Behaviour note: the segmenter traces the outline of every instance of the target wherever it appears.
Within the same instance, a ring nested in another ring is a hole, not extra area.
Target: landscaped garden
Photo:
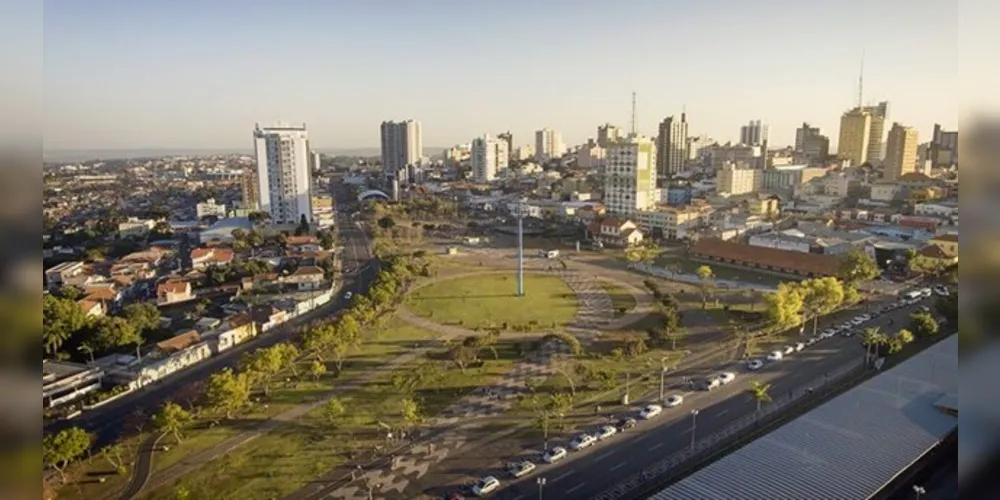
[[[539,330],[562,326],[570,322],[578,308],[576,297],[568,285],[556,276],[525,274],[525,297],[517,297],[517,280],[514,273],[504,274],[486,274],[456,278],[437,282],[416,290],[410,295],[407,304],[414,313],[441,324],[462,326],[469,329],[482,328],[502,328],[505,323],[511,329],[521,326],[533,330]]]

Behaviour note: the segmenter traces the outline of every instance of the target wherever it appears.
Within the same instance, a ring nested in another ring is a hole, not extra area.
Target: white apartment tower
[[[686,114],[682,113],[679,121],[672,116],[665,118],[659,125],[659,133],[656,144],[656,149],[659,153],[656,164],[656,175],[658,182],[662,185],[666,185],[666,180],[676,173],[682,171],[689,156],[688,151],[688,125],[686,121]]]
[[[480,183],[487,183],[495,180],[499,171],[508,168],[509,153],[507,140],[502,138],[494,138],[488,135],[472,140],[471,151],[471,161],[474,180]]]
[[[768,137],[768,126],[760,121],[762,120],[751,120],[747,125],[741,126],[740,137],[740,143],[743,144],[753,146],[760,146],[766,144]]]
[[[410,166],[418,164],[421,160],[422,152],[422,135],[420,122],[412,120],[398,122],[386,121],[380,125],[382,166],[384,175],[396,178]]]
[[[272,127],[261,128],[258,123],[254,131],[258,203],[260,210],[269,213],[274,223],[298,223],[303,216],[310,222],[312,217],[311,200],[311,172],[310,165],[312,157],[305,125],[295,127],[282,124]]]
[[[604,204],[612,214],[629,216],[641,211],[653,209],[656,203],[657,157],[657,146],[651,139],[634,135],[610,144],[605,153]]]
[[[542,162],[561,157],[566,149],[560,133],[546,128],[535,132],[535,153],[536,161]]]

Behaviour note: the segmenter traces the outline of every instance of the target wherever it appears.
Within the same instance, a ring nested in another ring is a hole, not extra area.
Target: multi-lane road
[[[545,500],[573,500],[593,497],[659,461],[691,446],[692,436],[708,436],[722,429],[733,421],[756,411],[756,402],[748,391],[748,380],[755,379],[771,384],[770,393],[773,399],[789,398],[791,393],[799,395],[850,365],[860,364],[866,353],[857,338],[838,336],[821,341],[781,361],[769,363],[756,372],[749,372],[743,363],[717,367],[703,373],[731,371],[737,374],[736,380],[711,392],[671,390],[667,394],[683,394],[684,403],[676,408],[666,408],[660,416],[648,421],[639,421],[637,426],[583,451],[573,452],[564,460],[552,465],[539,465],[534,473],[516,481],[507,480],[497,471],[483,471],[484,475],[493,473],[502,478],[503,489],[490,497],[508,500],[529,499],[539,496],[538,478],[545,478],[544,495]],[[901,328],[919,305],[913,305],[879,316],[856,329],[878,326],[886,332]],[[826,326],[845,320],[843,316],[825,321]],[[683,385],[675,378],[670,384],[676,387]],[[698,410],[697,416],[692,416],[692,410]]]
[[[124,427],[131,416],[138,413],[148,416],[156,412],[161,405],[173,398],[188,385],[205,379],[210,375],[227,367],[234,367],[245,353],[281,342],[291,337],[298,326],[318,318],[335,314],[348,304],[341,293],[329,303],[305,315],[242,344],[199,363],[161,381],[101,407],[85,412],[73,419],[55,422],[44,427],[47,434],[73,425],[93,434],[96,448],[117,440],[123,433],[133,431]],[[348,215],[356,202],[342,186],[335,185],[332,191],[338,203],[339,244],[343,246],[342,269],[349,271],[342,275],[341,291],[365,292],[377,272],[366,233],[354,224]]]

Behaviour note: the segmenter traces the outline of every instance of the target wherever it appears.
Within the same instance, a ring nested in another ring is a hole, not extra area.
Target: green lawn
[[[192,498],[209,498],[225,492],[222,498],[259,499],[281,498],[349,460],[349,453],[353,452],[358,457],[367,457],[376,445],[384,445],[381,423],[394,427],[404,424],[399,413],[400,400],[409,397],[419,402],[423,416],[433,416],[472,390],[508,372],[516,360],[514,345],[502,344],[497,349],[497,360],[488,350],[482,353],[484,365],[463,371],[441,359],[443,351],[415,360],[363,387],[345,394],[341,399],[347,412],[337,428],[330,428],[322,419],[320,410],[314,410],[300,419],[254,441],[180,479],[178,483],[191,492]],[[168,500],[173,498],[177,485],[167,485],[151,493],[150,498]],[[407,380],[415,383],[411,389],[401,389],[400,383]]]
[[[635,308],[637,304],[635,297],[626,289],[612,282],[604,280],[597,280],[600,285],[610,297],[612,304],[612,309],[616,318],[624,316],[627,312]]]
[[[333,377],[334,363],[328,363],[328,374],[315,382],[305,376],[292,386],[283,387],[276,382],[265,405],[257,405],[243,415],[241,425],[246,426],[293,408],[299,404],[317,400],[337,386],[385,362],[387,358],[411,351],[414,343],[437,337],[436,333],[416,327],[397,319],[391,319],[383,327],[367,329],[370,333],[359,349],[351,353],[344,363],[344,372],[338,377]],[[185,439],[179,444],[173,442],[172,438],[165,438],[163,443],[170,445],[169,451],[157,453],[154,462],[153,471],[160,471],[176,463],[188,455],[199,452],[241,432],[239,428],[225,423],[209,428],[206,419],[199,419],[183,432]],[[129,476],[109,475],[104,483],[97,482],[97,478],[108,474],[112,469],[105,460],[96,456],[72,468],[71,474],[80,480],[60,489],[59,498],[84,499],[109,497],[124,488]],[[142,436],[125,439],[122,443],[130,450],[136,450]],[[264,436],[253,442],[266,441],[271,437]],[[127,456],[134,456],[134,451],[130,451]],[[304,362],[300,372],[308,365]]]
[[[522,325],[537,329],[548,328],[567,324],[577,312],[577,301],[571,289],[559,277],[525,274],[525,297],[517,297],[516,275],[511,274],[487,274],[457,278],[435,283],[415,291],[408,299],[408,305],[414,313],[443,324],[457,324],[469,328],[482,328],[499,327],[506,322],[509,326]]]

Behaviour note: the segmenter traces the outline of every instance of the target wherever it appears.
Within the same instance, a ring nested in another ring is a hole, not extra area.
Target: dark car
[[[623,431],[632,428],[636,426],[636,420],[631,417],[624,417],[626,418],[621,418],[616,421],[615,425],[619,431]]]

